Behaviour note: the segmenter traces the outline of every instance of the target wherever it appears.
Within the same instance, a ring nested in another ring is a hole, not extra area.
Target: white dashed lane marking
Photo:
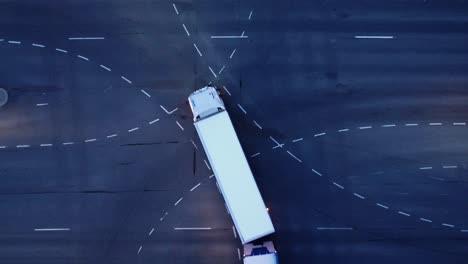
[[[101,65],[99,66],[107,71],[111,72],[111,69],[110,68],[106,66],[101,64]]]
[[[431,167],[421,167],[418,169],[423,170],[430,170],[433,168]]]
[[[236,49],[234,49],[229,57],[231,59],[232,59],[236,51]]]
[[[409,217],[410,215],[410,214],[400,211],[398,211],[399,214]]]
[[[311,169],[313,172],[319,176],[321,176],[323,175],[314,169]]]
[[[422,221],[425,222],[431,223],[434,221],[424,218],[418,218]]]
[[[31,146],[29,145],[17,145],[16,148],[28,148]]]
[[[129,129],[128,132],[130,133],[135,131],[139,129],[139,127],[134,127],[136,128]]]
[[[324,131],[323,133],[319,133],[314,135],[314,137],[318,137],[326,135],[326,134]]]
[[[365,199],[365,197],[359,194],[355,193],[353,193],[353,195],[361,199]]]
[[[216,78],[218,77],[211,67],[210,65],[209,68],[209,69],[213,76]]]
[[[68,53],[68,51],[63,49],[57,48],[55,50],[60,52],[63,53]]]
[[[362,35],[358,35],[353,37],[356,39],[392,39],[395,37],[393,36],[368,36]]]
[[[255,119],[253,122],[255,126],[257,126],[261,131],[263,129],[262,126],[259,125],[257,121],[256,123]]]
[[[256,153],[250,156],[252,158],[257,156],[261,154],[259,151],[258,153]]]
[[[443,223],[442,222],[442,226],[451,227],[449,228],[454,228],[455,226],[451,224]]]
[[[251,10],[249,15],[248,20],[251,20],[253,14],[253,10]]]
[[[138,250],[137,255],[139,255],[143,247],[141,245]]]
[[[443,124],[441,123],[429,123],[430,126],[440,126]]]
[[[151,97],[151,95],[144,90],[142,88],[140,91],[148,97]]]
[[[183,23],[182,25],[188,37],[189,35],[190,37],[190,34],[185,24]]]
[[[33,43],[32,42],[32,46],[41,48],[45,48],[45,46],[41,44]]]
[[[373,128],[371,127],[373,126],[362,126],[364,127],[359,127],[360,130],[369,129]]]
[[[159,119],[154,119],[156,120],[153,120],[147,123],[151,125],[152,124],[159,121]]]
[[[104,37],[70,37],[67,39],[72,40],[103,40],[106,38]]]
[[[387,124],[385,125],[380,126],[386,128],[392,127],[396,127],[396,124]]]
[[[177,121],[176,122],[176,123],[181,130],[184,131],[185,130],[183,126]]]
[[[123,76],[121,76],[121,80],[122,79],[127,82],[127,83],[132,84],[132,81],[131,81],[125,77]]]
[[[191,142],[195,149],[198,150],[198,148],[196,144],[192,139]]]
[[[191,191],[189,192],[192,192],[202,184],[200,183],[197,184],[189,190]]]
[[[245,114],[247,114],[247,111],[241,106],[243,105],[238,104],[239,109]]]
[[[335,182],[333,182],[333,186],[334,185],[339,188],[342,189],[343,189],[345,188],[341,185]]]
[[[113,135],[108,135],[107,138],[112,138],[117,136],[117,134],[111,134]]]
[[[178,110],[178,108],[173,109],[172,111],[168,111],[164,106],[160,105],[160,107],[165,113],[166,111],[166,114],[170,115],[171,114]]]
[[[232,35],[228,36],[212,36],[209,38],[214,39],[239,39],[248,38],[248,36],[242,35]]]
[[[52,144],[49,143],[45,144],[40,144],[40,147],[50,147],[54,145]]]
[[[174,230],[179,231],[208,231],[213,229],[210,227],[177,227],[175,228],[174,229]]]
[[[455,165],[447,165],[443,166],[443,169],[455,169],[458,167]]]
[[[171,4],[173,5],[174,10],[177,15],[179,15],[179,12],[175,4],[176,3]]]
[[[91,139],[88,139],[84,140],[85,143],[94,142],[98,140],[95,138]]]
[[[293,154],[288,150],[287,153],[296,160],[300,163],[302,163],[302,160],[298,158],[298,157]]]
[[[230,91],[226,88],[227,87],[223,85],[223,89],[226,91],[229,96],[231,96],[231,95]]]
[[[209,170],[211,171],[211,168],[206,160],[204,160],[204,162],[206,166],[208,169]]]
[[[389,207],[385,205],[378,203],[375,204],[380,207],[385,209],[389,209]]]
[[[39,103],[35,105],[39,107],[43,106],[47,106],[49,104],[47,103]]]
[[[464,126],[467,124],[463,122],[459,122],[457,123],[453,123],[453,125],[458,126]]]
[[[418,126],[418,124],[416,123],[409,123],[407,124],[404,125],[410,127],[413,126]]]
[[[200,57],[202,57],[202,53],[201,52],[196,44],[197,43],[193,43],[194,48],[195,48],[198,53]]]
[[[183,197],[182,197],[174,203],[174,206],[177,206],[183,199]]]
[[[223,71],[225,68],[225,66],[221,66],[223,67],[218,71],[218,75],[220,75]]]
[[[303,138],[300,138],[292,140],[293,143],[295,143],[303,140]]]
[[[89,58],[85,57],[81,55],[77,55],[77,57],[83,60],[88,61],[89,61]]]
[[[338,132],[346,132],[350,130],[348,129],[342,129],[338,130]]]
[[[151,236],[152,234],[155,230],[155,228],[152,228],[148,234],[148,236]]]
[[[21,42],[19,41],[8,41],[8,43],[13,44],[21,44]]]

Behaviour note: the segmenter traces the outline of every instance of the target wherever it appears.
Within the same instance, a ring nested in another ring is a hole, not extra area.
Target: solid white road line
[[[201,52],[197,46],[196,43],[193,43],[194,48],[195,48],[198,53],[200,57],[202,57],[202,53]]]
[[[354,36],[354,38],[359,39],[392,39],[395,37],[393,36],[370,36],[360,35],[356,35],[358,36]]]
[[[67,39],[72,40],[103,40],[106,38],[102,37],[70,37]]]
[[[191,231],[201,231],[212,230],[212,228],[210,227],[177,227],[173,229],[177,231],[182,231],[186,230]]]
[[[34,230],[34,231],[39,232],[46,232],[63,231],[69,231],[72,229],[70,228],[37,228],[35,229]]]

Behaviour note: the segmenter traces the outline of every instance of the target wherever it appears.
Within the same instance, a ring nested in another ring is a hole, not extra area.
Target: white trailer
[[[197,131],[217,181],[218,185],[242,243],[253,249],[253,244],[247,244],[253,241],[273,233],[275,231],[265,205],[235,131],[229,116],[221,99],[218,93],[214,87],[205,87],[191,94],[188,99],[194,116],[194,125]],[[246,256],[246,251],[244,248],[244,256],[250,257],[250,262],[244,263],[278,263],[276,262],[255,262],[255,256]],[[274,254],[276,260],[276,251],[267,254]]]

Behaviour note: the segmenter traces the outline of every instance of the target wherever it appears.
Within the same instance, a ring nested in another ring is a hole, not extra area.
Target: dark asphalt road
[[[418,0],[377,3],[373,1],[257,1],[253,3],[234,1],[175,1],[72,0],[68,1],[0,1],[0,86],[10,91],[10,103],[0,110],[0,213],[0,263],[239,263],[237,249],[242,246],[234,236],[231,222],[204,159],[185,99],[190,92],[211,81],[220,87],[277,230],[274,237],[282,263],[462,263],[468,256],[468,209],[465,201],[468,185],[467,132],[468,5],[466,1],[444,1]],[[93,40],[69,40],[74,37],[100,37]],[[271,138],[285,145],[272,149],[276,144]],[[66,228],[60,232],[41,229]]]

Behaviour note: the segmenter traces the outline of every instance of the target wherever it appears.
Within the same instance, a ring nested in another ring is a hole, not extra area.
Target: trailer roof
[[[217,180],[219,188],[220,188],[242,242],[244,244],[274,232],[274,228],[243,151],[229,116],[225,110],[206,119],[201,120],[195,123],[195,125]]]

